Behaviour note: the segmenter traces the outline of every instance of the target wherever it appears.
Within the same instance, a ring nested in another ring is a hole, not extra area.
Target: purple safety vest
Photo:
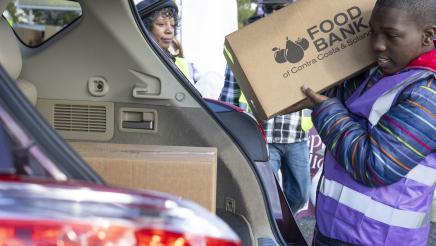
[[[427,241],[430,228],[431,207],[436,181],[436,153],[430,154],[401,180],[388,186],[375,188],[366,186],[355,181],[336,161],[331,154],[327,151],[324,166],[324,176],[321,180],[320,188],[317,199],[316,213],[318,229],[324,236],[357,245],[404,245],[425,246]],[[364,92],[368,80],[363,83],[345,103],[351,112],[367,119],[359,123],[365,127],[374,127],[378,121],[392,106],[403,89],[414,82],[435,75],[431,71],[420,69],[412,69],[395,75],[386,77]]]

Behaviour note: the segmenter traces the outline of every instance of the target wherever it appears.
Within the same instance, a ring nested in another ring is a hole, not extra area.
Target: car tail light
[[[222,246],[235,246],[240,245],[239,243],[222,239],[213,238],[190,235],[185,235],[181,233],[168,232],[164,231],[156,230],[141,230],[136,233],[137,245],[139,246],[160,245],[183,246],[193,245]]]
[[[16,246],[27,245],[39,245],[43,246],[55,245],[71,246],[88,245],[122,245],[119,243],[130,243],[125,239],[128,239],[130,230],[128,227],[108,225],[106,226],[98,226],[90,224],[78,223],[72,223],[56,221],[32,220],[22,220],[0,219],[0,241],[6,245]]]
[[[266,144],[268,144],[265,131],[264,130],[263,125],[258,122],[257,121],[258,128],[262,136],[264,141],[265,141]]]
[[[136,231],[128,226],[120,226],[112,225],[100,226],[89,224],[71,223],[55,221],[41,221],[33,220],[29,221],[15,220],[0,220],[0,242],[4,245],[18,246],[25,245],[49,246],[50,245],[74,246],[91,245],[115,245],[123,246],[127,245],[150,246],[166,245],[167,246],[184,246],[193,245],[216,246],[236,246],[240,245],[238,242],[196,235],[190,235],[158,229],[141,229]]]
[[[121,189],[115,189],[104,187],[76,185],[68,183],[53,184],[46,181],[38,183],[22,180],[0,180],[0,245],[17,246],[80,246],[84,245],[109,246],[127,246],[131,245],[146,246],[158,246],[162,245],[179,246],[215,246],[219,245],[230,246],[240,246],[240,240],[228,226],[214,215],[195,204],[187,201],[181,201],[171,196],[158,193],[133,191]]]

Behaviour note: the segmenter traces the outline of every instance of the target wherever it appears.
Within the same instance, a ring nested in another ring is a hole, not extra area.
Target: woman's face
[[[175,21],[173,17],[162,15],[158,15],[160,16],[156,17],[152,24],[152,33],[160,47],[165,50],[168,50],[174,38],[175,34]]]

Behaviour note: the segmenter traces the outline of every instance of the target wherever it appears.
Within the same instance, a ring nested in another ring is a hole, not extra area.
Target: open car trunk
[[[288,221],[292,216],[285,202],[281,204],[274,177],[266,158],[254,159],[245,150],[241,141],[229,130],[229,126],[205,102],[171,61],[166,59],[146,34],[131,2],[122,0],[111,1],[103,0],[79,0],[84,15],[53,37],[37,47],[28,47],[21,44],[22,66],[20,77],[30,82],[37,89],[36,108],[51,125],[107,183],[130,188],[157,190],[170,193],[196,202],[214,212],[231,226],[246,245],[305,244],[297,227],[286,222],[277,224],[277,218]],[[284,225],[288,233],[283,236],[278,227]],[[259,150],[265,152],[265,142]],[[267,189],[277,192],[266,193]]]

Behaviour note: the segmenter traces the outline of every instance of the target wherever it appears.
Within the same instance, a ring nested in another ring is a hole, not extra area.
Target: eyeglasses
[[[288,4],[264,4],[263,7],[264,11],[266,14],[270,14],[286,6]]]

